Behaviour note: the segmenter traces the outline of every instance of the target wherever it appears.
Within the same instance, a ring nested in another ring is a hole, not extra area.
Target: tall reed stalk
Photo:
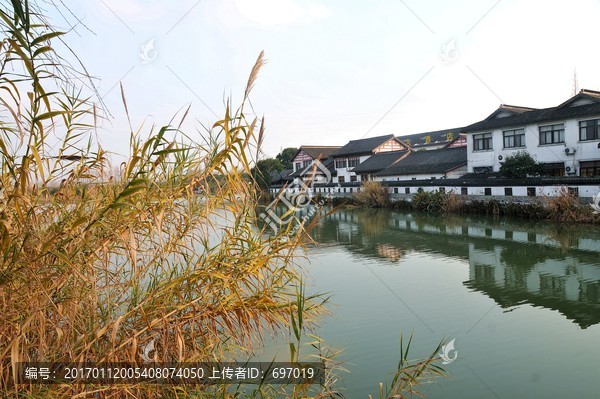
[[[265,334],[294,331],[293,359],[298,361],[299,342],[306,329],[324,311],[321,297],[305,295],[294,259],[302,245],[307,228],[290,235],[292,226],[268,236],[255,225],[256,187],[247,180],[263,136],[263,121],[249,116],[244,107],[264,60],[261,53],[251,73],[240,107],[227,103],[224,114],[200,140],[194,140],[180,129],[188,110],[175,121],[145,131],[130,129],[130,155],[117,171],[96,137],[95,129],[102,114],[93,91],[85,96],[86,74],[78,74],[54,49],[53,44],[62,40],[62,33],[54,30],[31,3],[16,0],[0,9],[0,171],[0,388],[1,396],[70,398],[75,397],[119,398],[124,397],[307,397],[310,387],[261,387],[248,391],[223,386],[205,387],[134,384],[112,386],[94,385],[17,385],[16,363],[24,361],[65,362],[140,362],[142,348],[152,342],[155,361],[228,361],[253,352]],[[336,395],[330,386],[321,386],[313,396],[328,397]],[[128,107],[122,86],[124,108]]]

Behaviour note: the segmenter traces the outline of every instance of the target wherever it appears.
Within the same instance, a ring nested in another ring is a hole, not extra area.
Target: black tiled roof
[[[394,137],[393,133],[388,135],[375,137],[349,141],[346,145],[341,148],[333,153],[332,154],[333,157],[337,157],[355,155],[372,153],[372,151],[382,144]]]
[[[323,159],[327,158],[335,151],[341,148],[340,146],[304,146],[304,145],[299,148],[297,152],[293,158],[294,158],[302,151],[308,154],[313,159]]]
[[[272,171],[270,172],[271,180],[271,184],[275,184],[280,183],[292,181],[293,179],[291,175],[293,171],[293,169],[288,169],[280,172],[276,171]]]
[[[509,105],[505,104],[501,104],[497,110],[496,110],[486,118],[485,119],[487,120],[495,118],[499,113],[503,112],[507,112],[513,115],[519,114],[531,111],[536,109],[534,108],[519,106]]]
[[[434,150],[413,152],[403,159],[399,161],[377,174],[379,176],[402,175],[444,173],[467,163],[467,147],[455,147],[453,148],[446,148]]]
[[[408,151],[404,150],[402,151],[384,152],[378,153],[373,155],[353,169],[356,174],[367,173],[373,173],[378,172],[388,167],[397,161],[408,153]]]
[[[414,148],[424,147],[434,145],[438,145],[442,143],[448,143],[453,140],[459,137],[459,133],[463,131],[463,127],[458,127],[456,128],[439,130],[408,135],[398,136],[397,137],[401,142],[406,142],[406,140],[410,140],[409,145]],[[448,133],[452,133],[453,137],[452,140],[448,140]],[[426,142],[426,138],[428,135],[430,138],[430,142],[428,145]]]
[[[334,159],[330,157],[328,157],[328,158],[320,160],[324,167],[329,170],[331,176],[335,176],[337,175],[337,171],[334,166]],[[301,168],[294,172],[289,175],[292,177],[300,177],[302,174],[308,167],[303,167],[305,168]]]
[[[464,128],[464,132],[477,132],[499,128],[518,127],[530,124],[548,122],[558,122],[569,118],[596,115],[600,115],[600,103],[593,103],[576,106],[554,107],[534,110],[506,117],[486,120],[475,123]]]

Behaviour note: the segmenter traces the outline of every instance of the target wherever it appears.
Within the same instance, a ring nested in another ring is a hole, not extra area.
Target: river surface
[[[426,385],[425,392],[429,398],[460,399],[475,398],[600,398],[600,233],[597,227],[575,226],[451,216],[439,217],[382,210],[341,210],[324,218],[313,234],[318,244],[308,250],[309,265],[306,269],[314,291],[331,293],[331,316],[321,320],[317,333],[328,345],[344,350],[340,357],[349,373],[341,372],[339,386],[347,398],[377,397],[378,382],[390,382],[400,356],[400,335],[414,335],[411,357],[427,356],[443,338],[454,341],[455,351],[448,351],[448,360],[457,359],[444,366],[450,377]]]

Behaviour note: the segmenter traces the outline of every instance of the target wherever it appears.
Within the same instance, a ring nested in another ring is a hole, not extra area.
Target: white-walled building
[[[464,147],[451,147],[426,151],[421,151],[413,152],[381,171],[375,174],[374,180],[379,181],[429,180],[442,179],[453,179],[458,178],[467,173],[467,149]]]
[[[372,156],[379,153],[388,152],[410,150],[410,146],[402,142],[392,134],[388,135],[350,141],[344,146],[332,154],[335,163],[334,165],[337,175],[336,182],[340,184],[356,182],[361,182],[363,178],[367,178],[367,174],[358,175],[354,172],[354,168],[358,166]]]
[[[294,183],[298,183],[298,179],[306,180],[310,180],[315,183],[330,183],[329,179],[335,177],[335,170],[333,166],[333,159],[330,155],[341,148],[340,146],[313,146],[303,145],[298,150],[292,160],[293,168],[291,175],[294,179]],[[321,161],[319,166],[311,167],[316,160]],[[326,176],[325,168],[328,172],[329,176]]]
[[[481,173],[498,172],[504,159],[518,151],[525,151],[545,166],[545,174],[551,176],[600,176],[600,92],[582,89],[579,93],[556,107],[540,109],[503,105],[485,119],[464,128],[467,134],[468,164],[468,172]]]

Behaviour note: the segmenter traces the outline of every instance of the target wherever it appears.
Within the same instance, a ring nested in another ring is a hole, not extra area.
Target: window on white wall
[[[490,150],[493,148],[492,143],[492,133],[485,133],[481,134],[477,134],[473,135],[473,144],[474,142],[473,150],[475,151],[479,151]]]
[[[600,119],[593,119],[595,120],[579,121],[580,133],[580,140],[583,141],[591,140],[600,139]]]
[[[510,148],[525,147],[525,130],[522,128],[518,129],[515,129],[503,131],[504,148]]]
[[[359,157],[352,157],[348,158],[348,167],[355,167],[359,165]]]
[[[338,168],[346,168],[347,166],[347,159],[345,158],[337,158],[339,159],[335,159],[335,167]]]
[[[561,143],[565,143],[565,133],[564,124],[552,124],[554,125],[540,126],[539,129],[540,145]]]

